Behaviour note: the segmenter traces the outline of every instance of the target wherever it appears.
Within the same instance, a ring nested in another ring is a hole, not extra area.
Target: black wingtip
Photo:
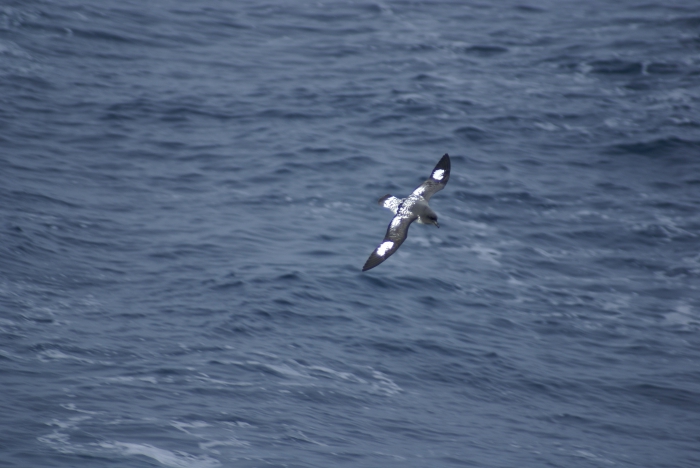
[[[431,177],[433,181],[438,183],[444,186],[448,182],[451,170],[451,162],[448,154],[446,152],[443,156],[433,169],[431,173]],[[440,188],[436,189],[440,191]]]
[[[377,256],[373,253],[368,259],[364,265],[362,269],[362,272],[369,270],[377,266],[381,263],[382,263],[384,259],[378,256]]]
[[[446,152],[442,157],[441,159],[436,166],[435,169],[442,169],[446,171],[450,171],[451,164],[449,156]]]

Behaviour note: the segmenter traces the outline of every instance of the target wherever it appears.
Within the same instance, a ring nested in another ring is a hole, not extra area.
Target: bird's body
[[[451,166],[449,157],[446,153],[432,171],[430,178],[413,191],[407,198],[403,199],[387,194],[378,201],[380,205],[391,210],[395,215],[388,227],[384,240],[372,253],[363,267],[363,271],[376,267],[394,253],[405,240],[410,225],[414,220],[421,224],[431,224],[439,227],[437,216],[428,203],[432,195],[443,188],[449,179]]]

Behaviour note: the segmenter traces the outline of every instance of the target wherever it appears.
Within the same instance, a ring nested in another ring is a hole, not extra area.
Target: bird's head
[[[435,215],[429,215],[428,218],[429,224],[432,224],[439,228],[440,227],[438,223],[437,216]]]

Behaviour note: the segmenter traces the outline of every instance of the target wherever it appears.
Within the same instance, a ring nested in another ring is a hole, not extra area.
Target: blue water
[[[4,467],[570,467],[696,467],[700,465],[700,10],[698,1],[340,1],[82,1],[16,0],[0,4],[0,465]],[[431,201],[442,228],[414,225],[399,252],[366,274],[360,268],[382,238],[392,215],[375,203],[386,192],[404,197],[425,179],[444,152],[452,156],[452,179]]]

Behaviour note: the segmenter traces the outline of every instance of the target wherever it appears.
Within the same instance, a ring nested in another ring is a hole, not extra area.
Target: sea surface
[[[5,0],[0,3],[0,466],[9,468],[420,467],[700,467],[700,3],[696,0],[313,1],[187,0]],[[445,152],[453,158],[450,183],[430,201],[442,228],[414,224],[400,250],[378,267],[362,274],[361,267],[382,238],[393,215],[376,204],[386,192],[403,198],[422,182]]]

